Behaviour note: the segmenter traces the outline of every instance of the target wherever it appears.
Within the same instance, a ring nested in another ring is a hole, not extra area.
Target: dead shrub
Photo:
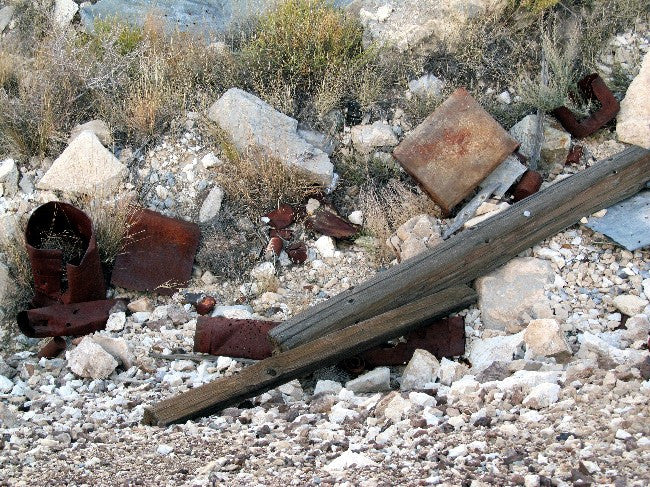
[[[19,221],[16,230],[16,234],[11,236],[3,235],[0,238],[0,253],[4,256],[3,261],[9,270],[10,282],[9,292],[5,308],[7,316],[11,318],[10,321],[15,328],[15,320],[12,318],[20,311],[27,308],[29,303],[34,295],[33,279],[31,265],[25,245],[24,236],[24,232],[26,224],[26,220]]]

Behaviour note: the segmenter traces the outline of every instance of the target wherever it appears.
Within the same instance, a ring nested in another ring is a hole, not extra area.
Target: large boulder
[[[618,138],[620,141],[640,146],[650,150],[650,51],[644,57],[640,71],[629,86],[624,99],[620,102],[620,110],[617,117],[617,123],[616,130]]]
[[[550,302],[545,293],[545,287],[554,284],[555,275],[549,262],[535,258],[515,258],[499,269],[476,280],[476,287],[479,297],[479,305],[482,321],[485,327],[492,329],[505,330],[512,333],[520,331],[531,319],[548,318],[553,318]]]
[[[77,347],[71,351],[66,353],[66,358],[68,362],[68,366],[72,372],[81,377],[96,379],[105,379],[117,368],[118,363],[112,355],[90,337],[83,338]]]
[[[326,185],[331,183],[333,175],[333,166],[327,154],[309,143],[297,133],[298,121],[278,111],[256,96],[237,88],[231,88],[209,108],[208,117],[219,125],[229,136],[238,151],[244,152],[252,148],[263,151],[263,155],[275,158],[302,171],[312,177],[315,182]]]
[[[364,27],[366,43],[372,42],[397,48],[401,51],[411,50],[421,53],[429,53],[437,49],[447,47],[453,49],[461,39],[464,29],[470,21],[484,14],[501,12],[508,2],[504,0],[407,0],[400,1],[389,0],[355,0],[347,8],[357,13]]]
[[[117,190],[126,173],[126,167],[109,151],[102,144],[96,135],[90,131],[83,131],[71,141],[69,145],[54,162],[50,168],[37,184],[37,189],[48,190],[56,190],[67,194],[99,196],[112,194]]]

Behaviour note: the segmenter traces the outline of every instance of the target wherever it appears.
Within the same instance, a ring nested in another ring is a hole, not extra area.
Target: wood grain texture
[[[379,274],[367,281],[307,310],[270,331],[269,335],[277,350],[286,350],[407,303],[450,286],[467,283],[507,262],[522,251],[577,222],[580,218],[636,194],[650,178],[650,151],[637,147],[631,147],[535,194],[513,205],[508,209],[468,230],[452,237],[437,247],[410,259]]]
[[[145,410],[142,423],[152,425],[165,425],[211,414],[301,376],[314,370],[334,363],[404,334],[434,319],[463,308],[476,301],[476,293],[468,286],[457,286],[422,298],[403,306],[303,345],[248,366],[235,376],[225,377],[160,402]]]

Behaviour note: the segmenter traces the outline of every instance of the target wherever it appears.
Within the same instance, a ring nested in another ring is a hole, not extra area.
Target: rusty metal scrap
[[[65,350],[67,346],[66,340],[63,337],[57,336],[46,341],[37,354],[37,358],[46,358],[48,359],[55,358],[61,354]]]
[[[242,319],[231,319],[223,317],[199,317],[197,322],[193,350],[197,352],[216,355],[260,360],[271,356],[272,350],[267,334],[274,327],[280,323],[272,321]]]
[[[294,264],[301,264],[305,262],[307,258],[307,247],[305,243],[301,241],[290,244],[286,247],[286,251],[289,258]]]
[[[579,164],[582,158],[584,150],[581,145],[574,145],[569,152],[565,160],[565,164]]]
[[[119,300],[98,300],[88,302],[68,304],[58,304],[20,312],[17,317],[18,325],[22,333],[29,337],[38,338],[61,336],[77,336],[91,333],[104,329],[111,310]]]
[[[292,224],[295,220],[296,214],[293,208],[289,205],[283,204],[276,209],[266,214],[265,217],[269,219],[269,224],[275,229],[283,229],[288,226]]]
[[[513,192],[514,201],[517,202],[537,192],[541,187],[543,180],[542,176],[537,172],[529,169],[522,177],[518,184],[516,186]]]
[[[469,94],[465,89],[461,88],[456,91],[397,146],[393,152],[393,156],[404,168],[427,192],[446,214],[450,213],[453,207],[465,198],[510,154],[517,148],[518,144]]]
[[[132,216],[123,250],[116,259],[111,281],[114,285],[138,291],[152,291],[165,295],[171,295],[191,279],[192,268],[200,237],[200,229],[196,224],[168,217],[149,210],[139,210]]]
[[[216,305],[216,299],[212,296],[205,296],[197,301],[195,307],[198,314],[203,316],[208,314],[212,312]]]
[[[334,209],[328,205],[321,204],[312,215],[307,216],[305,223],[306,227],[314,231],[323,235],[338,238],[348,238],[358,233],[359,228],[338,215]]]
[[[457,356],[465,354],[465,329],[463,317],[456,316],[434,321],[423,328],[413,331],[406,336],[404,341],[394,346],[389,345],[376,347],[346,361],[341,365],[347,370],[357,373],[364,368],[371,368],[379,366],[385,366],[402,365],[408,363],[416,349],[423,349],[428,351],[438,358]]]
[[[101,266],[92,222],[84,212],[70,204],[59,202],[49,202],[36,209],[29,218],[25,233],[26,248],[30,259],[34,281],[34,297],[31,305],[35,307],[46,306],[57,303],[76,303],[106,298],[106,288]],[[63,247],[69,247],[65,253],[75,255],[64,255]]]
[[[620,109],[620,104],[598,74],[594,73],[586,76],[578,82],[578,87],[587,100],[592,101],[598,101],[601,107],[585,119],[579,122],[575,115],[565,106],[559,107],[553,110],[553,114],[559,121],[563,127],[575,137],[580,138],[586,137],[592,134],[614,118]]]

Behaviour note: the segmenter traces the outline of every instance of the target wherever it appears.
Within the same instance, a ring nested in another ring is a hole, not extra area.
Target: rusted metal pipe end
[[[515,188],[513,193],[514,201],[516,202],[521,200],[536,193],[540,188],[543,180],[541,175],[537,171],[528,170],[523,176]]]

